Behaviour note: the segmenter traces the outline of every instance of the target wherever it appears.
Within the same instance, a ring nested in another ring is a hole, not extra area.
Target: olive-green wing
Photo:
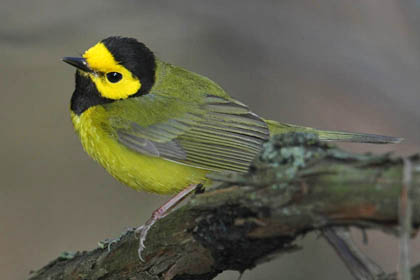
[[[245,172],[253,159],[261,149],[263,142],[269,138],[269,132],[266,123],[259,117],[250,111],[246,105],[234,100],[211,95],[206,95],[201,104],[184,106],[189,109],[185,112],[147,126],[131,120],[120,119],[110,123],[118,123],[118,127],[114,128],[118,137],[119,142],[129,148],[139,153],[158,157],[188,165],[211,170]]]

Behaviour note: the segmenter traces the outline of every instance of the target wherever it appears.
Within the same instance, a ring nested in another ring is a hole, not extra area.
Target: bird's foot
[[[141,261],[144,262],[144,260],[142,256],[142,253],[145,248],[144,242],[145,242],[147,235],[148,232],[152,226],[158,219],[154,219],[153,216],[145,223],[145,224],[139,227],[135,230],[135,233],[137,237],[139,240],[139,244],[138,255]]]
[[[112,245],[113,245],[121,241],[121,238],[128,233],[133,232],[134,230],[134,228],[127,228],[118,238],[112,239],[107,238],[104,240],[98,242],[98,247],[102,249],[108,248],[107,249],[109,253],[111,250]]]
[[[145,247],[144,243],[146,239],[148,232],[153,225],[159,220],[163,218],[169,214],[171,210],[175,207],[186,197],[193,191],[195,190],[197,186],[201,186],[201,184],[197,185],[191,185],[186,188],[172,198],[159,208],[154,211],[152,215],[145,224],[137,228],[135,231],[136,236],[139,238],[139,245],[138,254],[141,261],[144,262],[142,255],[143,250],[144,252]]]

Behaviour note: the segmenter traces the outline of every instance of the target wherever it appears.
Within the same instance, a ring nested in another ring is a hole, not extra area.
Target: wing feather
[[[117,128],[117,133],[120,143],[137,152],[148,155],[159,157],[200,168],[219,171],[228,171],[243,172],[247,170],[251,162],[261,149],[263,142],[269,138],[269,132],[266,123],[259,117],[250,111],[246,105],[234,100],[212,95],[207,95],[202,104],[179,116],[147,126],[128,120],[119,120],[118,123],[129,122],[128,129]]]

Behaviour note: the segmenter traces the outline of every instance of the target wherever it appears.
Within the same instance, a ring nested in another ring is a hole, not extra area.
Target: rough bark
[[[386,155],[352,154],[316,140],[315,136],[306,134],[290,134],[273,138],[267,143],[247,174],[213,175],[214,184],[203,193],[194,195],[183,205],[153,226],[145,243],[147,249],[143,252],[144,262],[140,261],[137,254],[138,242],[132,230],[123,234],[118,241],[112,244],[109,251],[107,245],[92,251],[61,256],[33,274],[30,279],[211,279],[224,270],[235,270],[242,271],[252,268],[261,263],[298,249],[294,240],[306,233],[336,226],[352,226],[381,229],[389,233],[399,234],[398,210],[403,176],[403,160]],[[409,196],[412,208],[412,230],[417,230],[420,224],[420,160],[418,156],[409,157],[412,167],[411,186]],[[413,267],[413,279],[420,279],[420,267]],[[394,279],[396,275],[377,275],[383,279]]]

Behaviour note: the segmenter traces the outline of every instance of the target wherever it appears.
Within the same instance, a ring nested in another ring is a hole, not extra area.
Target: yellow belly
[[[159,158],[140,154],[129,149],[122,145],[106,131],[108,127],[108,123],[105,117],[105,110],[99,106],[95,106],[90,108],[79,116],[71,112],[72,121],[75,129],[79,136],[85,150],[91,157],[97,161],[114,177],[125,184],[137,190],[142,190],[159,193],[166,194],[178,192],[191,184],[206,183],[207,180],[205,176],[209,171],[184,165]]]

